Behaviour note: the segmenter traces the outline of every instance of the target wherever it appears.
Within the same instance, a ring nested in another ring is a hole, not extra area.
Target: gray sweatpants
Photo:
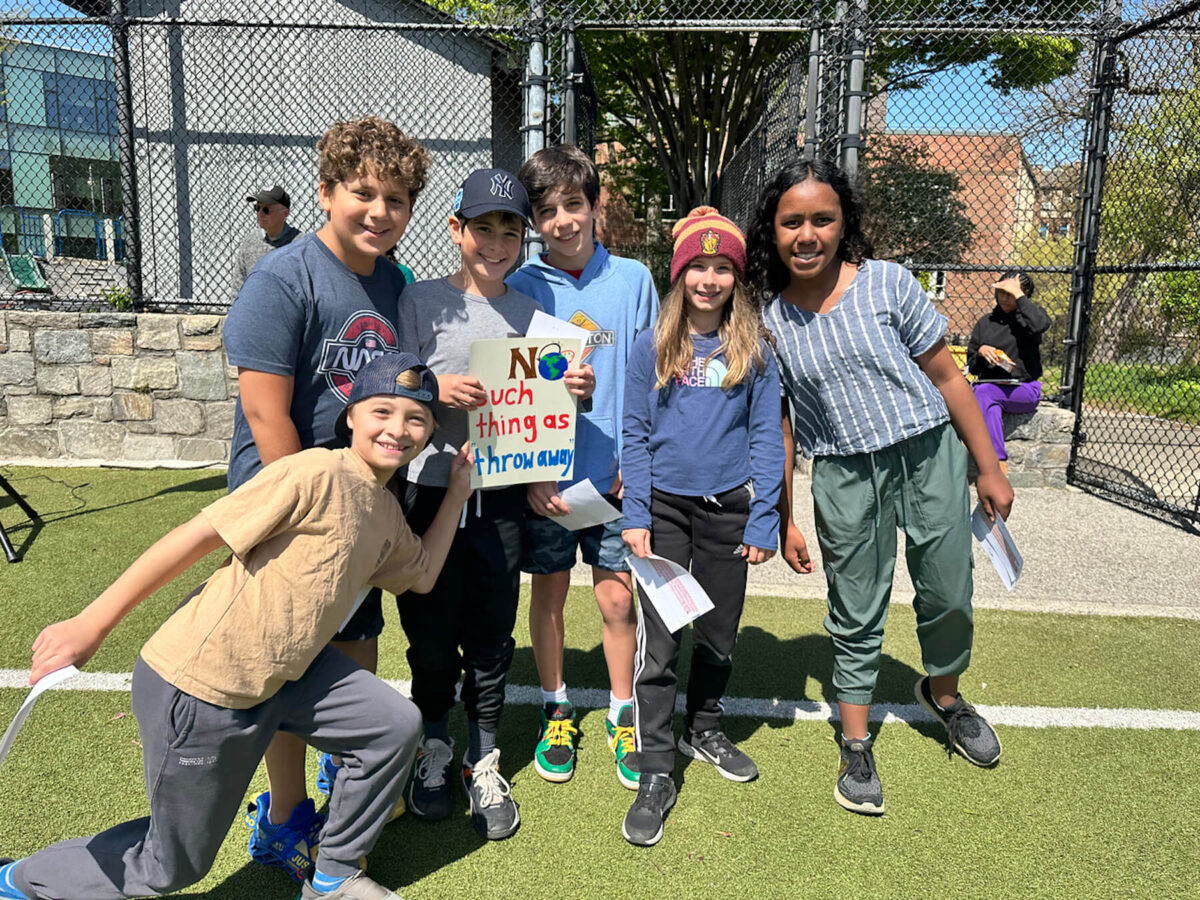
[[[400,797],[421,730],[421,718],[413,703],[335,649],[325,648],[300,679],[286,684],[275,696],[248,710],[229,709],[204,702],[169,685],[139,658],[133,672],[132,705],[139,724],[151,814],[89,837],[59,842],[19,862],[13,871],[15,883],[26,895],[45,900],[111,900],[169,893],[198,881],[209,871],[267,746],[277,729],[295,734],[314,747],[342,758],[317,861],[322,873],[346,877],[359,869],[358,860],[373,848]]]

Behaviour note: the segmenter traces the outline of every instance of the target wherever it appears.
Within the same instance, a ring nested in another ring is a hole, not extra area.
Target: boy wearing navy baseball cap
[[[462,780],[477,832],[489,841],[507,838],[520,826],[519,810],[500,771],[496,735],[503,706],[506,678],[513,654],[526,500],[524,484],[479,490],[468,507],[441,575],[429,597],[397,596],[401,622],[408,638],[413,700],[421,711],[424,733],[405,804],[410,815],[431,822],[449,817],[455,808],[451,774],[455,755],[447,721],[459,677],[468,724],[467,747],[462,757]],[[404,510],[410,524],[419,529],[440,507],[457,449],[468,440],[468,416],[487,401],[486,386],[468,372],[471,343],[476,340],[524,336],[538,303],[504,283],[505,276],[520,262],[524,232],[531,214],[526,192],[514,174],[494,167],[471,172],[449,204],[449,236],[460,252],[460,268],[448,277],[415,283],[405,290],[399,331],[408,339],[416,336],[415,352],[439,374],[438,431],[422,454],[408,466]],[[590,395],[591,367],[577,367],[566,371],[567,386],[580,396]]]
[[[451,461],[443,501],[422,537],[413,535],[394,495],[384,487],[396,469],[421,453],[433,429],[438,390],[435,376],[411,353],[379,355],[360,370],[337,426],[351,444],[341,449],[313,448],[283,457],[152,545],[120,578],[77,616],[45,628],[34,644],[31,683],[67,665],[86,663],[121,619],[158,587],[224,544],[233,554],[146,642],[133,669],[132,700],[143,747],[150,815],[86,838],[63,841],[17,862],[0,858],[0,898],[58,897],[123,898],[172,893],[206,876],[265,751],[278,729],[342,759],[313,872],[302,887],[301,900],[399,900],[396,894],[370,880],[359,868],[359,859],[370,853],[401,796],[421,731],[416,706],[328,643],[372,585],[399,594],[429,592],[443,567],[463,504],[470,494],[470,458],[465,448]]]

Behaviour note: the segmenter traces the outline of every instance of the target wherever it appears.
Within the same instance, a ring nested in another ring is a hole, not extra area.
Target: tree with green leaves
[[[577,0],[545,4],[547,20],[583,13],[591,20],[631,21],[630,28],[580,32],[599,94],[599,141],[619,145],[653,165],[646,170],[648,192],[667,191],[680,211],[710,202],[731,157],[760,121],[765,93],[780,87],[770,81],[774,63],[785,55],[804,51],[809,41],[808,31],[638,30],[637,17],[660,17],[661,9],[595,0],[581,10]],[[869,90],[873,93],[918,88],[936,73],[958,66],[983,63],[990,69],[989,83],[1001,91],[1031,87],[1073,70],[1083,44],[1068,38],[961,31],[929,33],[900,28],[886,32],[888,22],[928,21],[967,22],[972,20],[1034,18],[1038,0],[892,0],[885,6],[869,9],[870,23],[881,35],[872,48]],[[434,0],[432,5],[466,22],[511,24],[528,15],[529,4],[508,0]],[[753,16],[758,19],[795,19],[804,15],[792,0],[757,0]],[[1096,0],[1060,0],[1054,12],[1064,18],[1095,13]],[[822,15],[833,19],[832,2]]]
[[[861,181],[866,210],[864,229],[871,237],[878,258],[905,260],[914,265],[960,262],[972,241],[975,225],[967,214],[966,204],[957,196],[961,186],[957,176],[932,164],[925,149],[903,141],[882,137],[873,144]]]

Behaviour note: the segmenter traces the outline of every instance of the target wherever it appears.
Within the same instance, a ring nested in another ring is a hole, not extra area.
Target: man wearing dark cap
[[[241,241],[235,256],[231,285],[232,297],[236,296],[249,272],[259,260],[271,250],[289,243],[301,233],[286,222],[290,209],[290,197],[282,187],[276,185],[268,190],[262,190],[246,197],[247,201],[253,203],[257,220],[257,228],[248,232]]]

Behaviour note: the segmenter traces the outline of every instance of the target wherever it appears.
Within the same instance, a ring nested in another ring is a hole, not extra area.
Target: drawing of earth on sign
[[[540,377],[549,381],[556,381],[563,378],[569,365],[569,360],[561,351],[560,345],[552,342],[541,349],[538,359],[538,372]]]
[[[727,367],[722,361],[715,359],[710,359],[707,364],[705,375],[705,387],[720,387],[727,374]]]

